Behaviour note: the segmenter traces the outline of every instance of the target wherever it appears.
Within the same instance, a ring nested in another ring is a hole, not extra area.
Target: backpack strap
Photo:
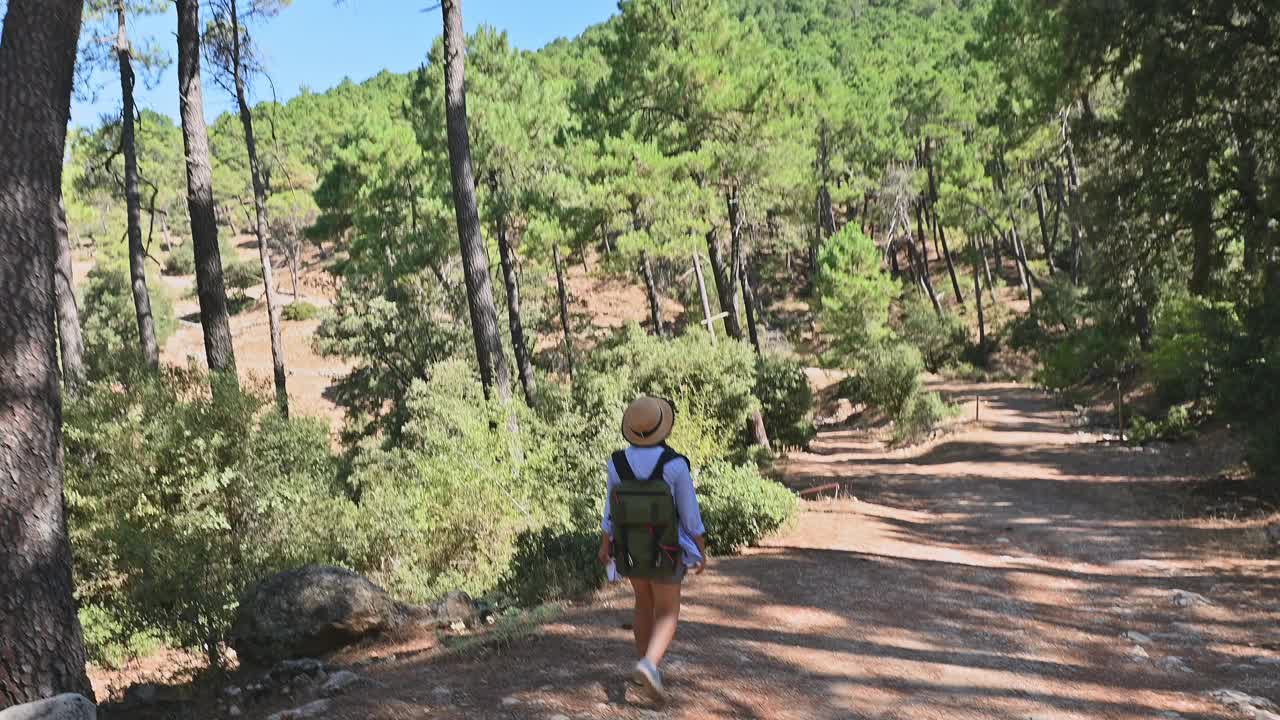
[[[620,480],[629,482],[633,482],[638,479],[628,461],[624,450],[620,450],[613,453],[611,457],[615,470]]]

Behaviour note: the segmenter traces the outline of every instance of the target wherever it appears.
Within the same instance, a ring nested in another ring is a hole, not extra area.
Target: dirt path
[[[654,708],[621,679],[631,653],[624,593],[616,587],[502,651],[479,657],[395,660],[366,670],[390,688],[339,702],[334,716],[354,718],[900,718],[1116,719],[1245,717],[1207,699],[1203,692],[1227,687],[1280,700],[1280,564],[1237,552],[1254,532],[1170,515],[1171,490],[1193,469],[1179,452],[1149,453],[1096,445],[1095,438],[1072,431],[1045,397],[1016,385],[948,387],[958,397],[984,396],[982,427],[971,426],[922,448],[888,452],[856,432],[824,432],[811,451],[791,458],[786,475],[797,485],[840,480],[856,498],[807,503],[792,530],[741,556],[722,560],[687,586],[686,613],[666,672],[674,699],[664,708]],[[1143,634],[1136,643],[1121,636],[1127,630]]]

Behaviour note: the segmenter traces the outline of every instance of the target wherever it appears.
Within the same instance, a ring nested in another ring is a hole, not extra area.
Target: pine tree
[[[5,640],[0,654],[0,709],[67,691],[93,697],[85,670],[85,654],[73,594],[70,550],[65,522],[61,412],[54,329],[55,228],[72,81],[83,4],[78,0],[9,0],[0,38],[0,116],[6,118],[0,130],[0,369],[0,475],[7,479],[0,497],[0,636]]]

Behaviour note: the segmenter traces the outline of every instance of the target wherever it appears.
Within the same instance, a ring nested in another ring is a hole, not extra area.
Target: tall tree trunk
[[[661,318],[659,298],[650,260],[646,251],[642,251],[640,267],[643,280],[645,284],[649,308],[651,327],[655,336],[661,337],[665,334]]]
[[[1068,194],[1070,211],[1068,217],[1072,239],[1071,252],[1071,276],[1073,284],[1080,285],[1083,260],[1083,235],[1078,221],[1073,215],[1079,211],[1078,205],[1079,199],[1079,178],[1072,144],[1069,140],[1065,145],[1065,150],[1068,163]]]
[[[926,164],[929,187],[930,207],[931,213],[936,230],[936,236],[941,245],[942,251],[948,270],[957,302],[963,306],[964,298],[959,284],[952,257],[947,241],[944,228],[937,213],[938,191],[932,160],[931,141],[926,138],[924,156]]]
[[[558,244],[553,243],[553,255],[556,277],[560,320],[562,327],[568,371],[572,382],[575,375],[574,354],[569,316],[567,291]]]
[[[468,305],[482,384],[487,397],[496,384],[499,398],[505,402],[511,398],[510,378],[499,335],[486,251],[480,230],[469,141],[465,91],[465,43],[460,6],[462,0],[442,0],[445,49],[446,118],[452,189],[462,257],[464,263]]]
[[[511,246],[505,215],[500,214],[497,223],[497,239],[506,295],[509,325],[520,384],[527,404],[532,407],[534,403],[536,384],[530,353],[525,341],[523,324],[521,314],[519,287],[514,250]]]
[[[1026,255],[1025,247],[1017,233],[1016,226],[1012,226],[1010,233],[1012,247],[1018,267],[1020,279],[1028,302],[1029,310],[1034,311],[1035,305],[1033,287],[1033,278]],[[1011,215],[1010,220],[1014,220]]]
[[[56,257],[54,269],[54,292],[57,309],[57,329],[64,384],[69,396],[75,397],[86,382],[86,373],[84,365],[82,331],[74,288],[71,252],[63,203],[59,196],[55,212],[55,243]]]
[[[739,272],[748,331],[748,336],[757,356],[762,356],[762,348],[759,335],[756,298],[747,270],[747,262],[744,254],[740,262]]]
[[[1037,182],[1033,188],[1033,193],[1037,209],[1037,214],[1042,241],[1042,245],[1049,275],[1053,276],[1055,272],[1053,244],[1050,237],[1044,204],[1044,188],[1043,183]]]
[[[997,297],[992,274],[986,250],[986,241],[980,237],[978,243],[980,251],[980,255],[986,279],[986,283],[993,302],[997,302]]]
[[[973,265],[973,284],[977,313],[979,333],[979,340],[978,347],[980,356],[985,360],[987,344],[984,305],[981,291],[978,267],[976,261]]]
[[[247,99],[246,84],[243,74],[237,0],[230,0],[230,20],[232,25],[233,73],[237,105],[245,139],[254,197],[255,219],[255,233],[258,245],[265,296],[268,314],[275,394],[278,409],[284,417],[289,417],[289,409],[284,352],[281,330],[281,310],[276,292],[269,246],[269,223],[266,205],[266,188],[256,148],[256,141],[251,111]]]
[[[710,256],[722,312],[726,312],[725,323],[727,335],[736,340],[742,340],[744,336],[738,310],[737,266],[739,261],[742,246],[743,226],[741,214],[739,189],[734,185],[726,196],[726,204],[730,235],[730,256],[727,263],[720,257],[718,244],[715,248],[715,253]]]
[[[201,46],[199,7],[198,0],[177,0],[178,78],[187,181],[187,199],[195,257],[197,289],[207,362],[212,372],[226,374],[231,382],[236,382],[234,352],[218,238],[207,130],[203,105],[200,68]]]
[[[739,278],[742,289],[742,295],[747,321],[748,336],[757,357],[763,357],[756,319],[755,299],[750,280],[746,271],[746,264],[744,255],[739,255],[734,269]],[[751,443],[763,448],[768,452],[772,452],[771,445],[761,409],[756,408],[748,419],[748,429]]]
[[[142,359],[147,369],[154,370],[159,367],[159,349],[146,278],[146,254],[142,239],[141,206],[135,137],[134,74],[131,63],[131,52],[126,29],[126,12],[124,0],[116,0],[117,28],[116,46],[122,94],[121,150],[124,158],[124,185],[127,215],[127,228],[130,280]]]
[[[923,200],[916,201],[915,208],[918,242],[920,246],[922,268],[926,275],[929,271],[928,265],[929,261],[928,246],[926,242],[926,236],[924,228],[923,216],[924,212],[923,208],[924,204]]]
[[[1201,152],[1193,162],[1190,194],[1191,204],[1189,215],[1193,245],[1193,253],[1191,273],[1188,287],[1190,292],[1199,296],[1208,296],[1214,264],[1216,236],[1213,227],[1213,193],[1210,185],[1209,156],[1208,152]]]
[[[705,281],[698,255],[695,253],[693,257],[694,270],[704,315],[704,324],[711,338],[712,344],[715,344],[716,338]]]
[[[0,42],[0,214],[0,396],[0,582],[0,709],[67,691],[93,697],[85,669],[85,654],[73,593],[70,549],[65,521],[61,408],[54,327],[55,239],[63,155],[82,5],[81,0],[9,0]]]
[[[1265,246],[1269,222],[1263,206],[1261,184],[1259,180],[1259,164],[1255,141],[1251,132],[1242,122],[1232,121],[1232,127],[1237,142],[1236,185],[1245,214],[1245,230],[1243,234],[1243,269],[1250,274],[1257,268],[1260,251]]]
[[[819,181],[816,204],[817,216],[817,229],[821,240],[825,240],[835,234],[836,230],[835,225],[834,211],[829,188],[830,168],[829,131],[824,121],[821,126],[819,132],[819,139],[816,162],[816,171]]]

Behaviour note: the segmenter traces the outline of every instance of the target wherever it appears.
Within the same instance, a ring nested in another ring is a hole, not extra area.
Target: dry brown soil
[[[739,557],[723,559],[688,584],[683,622],[665,672],[673,699],[663,708],[650,703],[624,681],[631,654],[626,591],[614,586],[504,649],[484,653],[393,655],[361,670],[388,687],[341,699],[331,718],[705,718],[1116,719],[1241,717],[1203,697],[1205,691],[1229,687],[1280,701],[1280,562],[1262,556],[1260,523],[1225,522],[1184,513],[1186,481],[1212,471],[1218,459],[1181,448],[1136,450],[1099,444],[1095,436],[1074,430],[1046,396],[1022,386],[940,386],[971,409],[975,395],[983,397],[981,425],[966,421],[945,437],[912,449],[887,451],[864,431],[832,430],[785,463],[785,477],[796,487],[839,481],[847,495],[805,504],[792,528]],[[1201,594],[1208,603],[1179,606],[1176,589]],[[1143,632],[1145,658],[1137,658],[1125,631]]]

